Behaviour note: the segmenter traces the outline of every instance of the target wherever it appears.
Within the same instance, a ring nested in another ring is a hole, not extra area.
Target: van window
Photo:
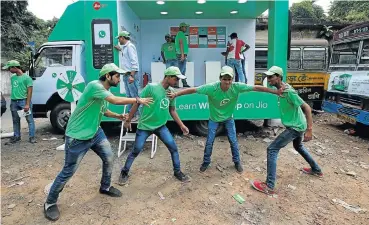
[[[323,70],[324,69],[326,68],[326,49],[324,48],[319,48],[305,47],[303,51],[303,69]]]
[[[43,49],[42,50],[35,63],[35,77],[39,77],[42,76],[47,67],[57,67],[72,66],[72,55],[73,47],[71,46],[68,46],[64,47],[47,47]]]
[[[359,41],[356,42],[339,44],[334,46],[333,49],[332,59],[331,64],[345,64],[347,65],[352,64],[356,64],[356,62],[358,51],[359,45]]]

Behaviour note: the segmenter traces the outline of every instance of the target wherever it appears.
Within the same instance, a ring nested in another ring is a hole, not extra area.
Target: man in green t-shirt
[[[240,173],[244,170],[240,161],[238,144],[235,123],[233,117],[233,113],[240,93],[254,91],[267,92],[275,94],[281,94],[282,90],[274,90],[260,86],[251,86],[237,82],[233,83],[234,74],[233,67],[225,66],[221,68],[220,78],[219,76],[220,81],[203,85],[196,88],[190,88],[182,90],[176,93],[168,93],[168,95],[171,99],[183,95],[195,93],[207,95],[209,104],[210,118],[208,124],[208,134],[204,152],[203,162],[199,171],[204,172],[210,164],[212,152],[216,131],[219,125],[224,124],[231,147],[232,157],[236,170]]]
[[[13,73],[10,79],[11,81],[11,97],[10,108],[12,116],[13,123],[13,127],[14,135],[7,144],[12,144],[21,141],[21,136],[20,117],[18,113],[19,110],[23,110],[26,115],[25,117],[28,123],[29,129],[29,143],[36,143],[35,134],[35,125],[32,112],[32,105],[31,101],[33,88],[33,82],[31,77],[24,73],[20,66],[19,62],[15,60],[10,60],[2,69],[7,69],[12,73]]]
[[[173,137],[166,126],[167,121],[170,115],[180,127],[182,131],[186,136],[189,132],[188,129],[179,118],[175,108],[175,100],[170,100],[167,96],[167,92],[174,92],[173,87],[179,79],[185,79],[185,75],[182,75],[178,67],[170,67],[165,70],[165,76],[161,83],[152,83],[147,85],[141,92],[141,97],[152,97],[155,102],[148,107],[144,106],[142,109],[141,116],[139,119],[136,135],[134,147],[128,156],[119,178],[119,184],[122,185],[127,181],[129,176],[128,174],[133,162],[135,159],[143,149],[146,140],[150,135],[155,134],[167,147],[170,152],[172,160],[174,175],[177,179],[183,182],[190,180],[186,175],[181,172],[179,155],[177,146]],[[134,114],[138,107],[138,104],[134,105],[125,122],[125,127],[130,128],[130,122]]]
[[[293,142],[293,146],[298,153],[308,162],[311,168],[301,168],[302,172],[308,174],[322,177],[323,174],[320,168],[304,146],[302,141],[310,141],[312,138],[312,123],[313,125],[311,110],[310,106],[302,100],[298,94],[290,85],[285,83],[282,81],[283,75],[283,71],[280,67],[274,66],[264,73],[267,77],[269,85],[273,86],[279,89],[283,89],[284,91],[281,97],[278,98],[278,102],[281,116],[281,120],[286,129],[286,130],[279,135],[267,148],[267,175],[266,182],[262,182],[258,180],[251,181],[252,186],[259,191],[268,194],[273,194],[276,180],[276,171],[278,154],[281,149],[291,142]]]
[[[65,146],[65,163],[63,168],[52,184],[44,208],[44,213],[46,218],[53,221],[57,220],[60,214],[56,203],[60,193],[68,181],[76,171],[84,155],[91,149],[102,159],[103,163],[101,184],[99,192],[112,197],[119,197],[123,194],[111,185],[111,176],[113,168],[113,153],[109,142],[100,126],[100,123],[103,116],[124,120],[125,116],[121,114],[114,113],[107,109],[109,103],[117,105],[123,105],[137,103],[147,105],[152,102],[152,98],[128,98],[115,96],[109,91],[110,87],[116,87],[120,81],[120,75],[126,72],[112,63],[104,65],[99,74],[100,76],[99,80],[91,81],[86,87],[78,102],[75,110],[69,119],[66,131]]]
[[[175,43],[173,43],[173,41],[172,37],[168,34],[166,34],[165,37],[166,43],[163,44],[161,48],[161,55],[163,59],[163,63],[166,64],[166,68],[170,67],[171,66],[177,66],[177,61],[176,54]]]
[[[179,31],[176,36],[175,41],[175,45],[177,57],[177,61],[178,67],[183,75],[187,74],[186,73],[186,67],[188,51],[188,41],[185,33],[190,25],[183,22],[179,24]],[[182,79],[183,88],[184,87],[190,87],[187,83],[186,79]]]

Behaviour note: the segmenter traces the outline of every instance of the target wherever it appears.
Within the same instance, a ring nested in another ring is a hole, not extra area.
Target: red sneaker
[[[254,189],[256,189],[256,190],[264,193],[269,195],[273,195],[275,193],[274,190],[268,187],[265,182],[262,182],[258,180],[253,181],[252,179],[250,182]]]
[[[320,178],[324,177],[323,176],[323,173],[319,171],[317,172],[318,171],[314,171],[310,168],[302,168],[301,170],[303,173],[319,177]]]

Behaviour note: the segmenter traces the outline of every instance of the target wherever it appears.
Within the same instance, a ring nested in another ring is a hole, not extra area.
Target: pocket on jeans
[[[67,148],[72,148],[76,146],[82,142],[81,140],[76,139],[68,137],[66,138],[66,142],[65,144]]]

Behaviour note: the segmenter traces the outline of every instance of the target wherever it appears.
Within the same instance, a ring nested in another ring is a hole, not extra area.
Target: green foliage
[[[26,1],[1,1],[1,40],[2,58],[11,59],[15,59],[19,61],[24,69],[28,67],[31,49],[28,46],[28,42],[35,41],[36,50],[42,43],[46,42],[48,37],[58,20],[57,18],[47,21],[38,18],[33,14],[27,10],[28,2]]]
[[[310,0],[304,0],[304,1],[297,3],[292,4],[291,8],[290,8],[292,15],[293,20],[298,21],[304,22],[305,21],[311,22],[320,21],[326,19],[323,8],[321,6],[314,4],[314,1]]]
[[[353,23],[368,21],[369,19],[369,1],[342,1],[334,0],[331,5],[329,12],[329,18],[334,21],[343,22],[355,22]]]

